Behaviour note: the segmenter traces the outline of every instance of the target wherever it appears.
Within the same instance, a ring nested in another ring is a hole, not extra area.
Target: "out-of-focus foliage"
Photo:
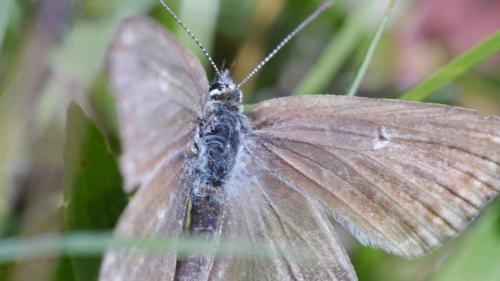
[[[119,23],[130,15],[151,15],[174,33],[184,45],[198,55],[199,51],[172,19],[154,0],[1,0],[0,7],[0,216],[2,238],[27,238],[49,233],[64,233],[74,230],[110,231],[125,201],[116,164],[120,149],[114,101],[105,70],[106,49]],[[421,1],[398,1],[373,56],[356,94],[364,96],[397,98],[411,89],[413,98],[475,108],[486,114],[500,114],[500,61],[498,35],[500,27],[500,0],[425,0]],[[252,104],[265,99],[294,94],[346,94],[371,43],[389,1],[339,1],[301,33],[244,87],[246,103]],[[219,66],[231,67],[235,80],[241,80],[274,46],[322,1],[284,0],[269,1],[263,0],[166,0],[207,47]],[[500,249],[500,207],[497,200],[463,235],[423,258],[409,261],[360,246],[347,237],[343,239],[351,255],[360,280],[370,281],[383,280],[500,280],[500,263],[496,257]],[[0,280],[57,280],[94,280],[98,267],[98,259],[66,256],[20,261],[8,256],[0,268]],[[483,41],[489,35],[494,36],[468,53],[474,56],[464,59],[458,55]],[[81,160],[63,154],[65,149],[81,149]],[[69,121],[65,116],[72,101],[76,101],[92,121],[88,120],[76,105],[71,106]],[[439,69],[453,70],[444,77]],[[9,240],[2,240],[0,246],[7,245]],[[210,80],[212,71],[206,68]]]

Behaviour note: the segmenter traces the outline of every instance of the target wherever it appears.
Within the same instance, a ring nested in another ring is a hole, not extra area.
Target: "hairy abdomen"
[[[189,214],[190,222],[186,229],[189,234],[198,237],[212,239],[220,229],[224,206],[224,184],[234,165],[240,144],[240,139],[243,129],[242,115],[238,112],[227,108],[220,104],[212,104],[206,116],[200,122],[193,146],[193,153],[189,157],[187,170],[188,180],[191,190],[191,208]],[[205,279],[210,265],[210,257],[197,253],[192,253],[186,258],[177,262],[175,280],[196,280]],[[214,246],[216,241],[211,240]]]

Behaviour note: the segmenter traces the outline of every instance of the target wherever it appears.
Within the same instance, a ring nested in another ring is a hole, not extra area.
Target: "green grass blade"
[[[254,243],[232,240],[223,240],[214,248],[213,242],[202,238],[189,236],[173,237],[135,237],[125,238],[115,237],[109,232],[75,232],[62,235],[47,235],[29,238],[8,239],[0,240],[0,264],[20,260],[44,258],[62,254],[77,257],[98,256],[108,250],[132,250],[136,252],[153,253],[151,254],[168,253],[174,251],[181,257],[194,253],[214,253],[220,255],[227,255],[260,259],[285,255],[302,260],[316,259],[315,255],[307,249],[295,246],[291,248],[285,243]]]
[[[500,50],[500,31],[497,31],[475,46],[459,56],[436,72],[428,78],[411,89],[402,95],[399,99],[406,100],[421,101],[426,99],[432,95],[436,91],[448,84],[450,82],[458,78],[477,65],[493,55],[497,54]]]
[[[376,33],[371,42],[367,52],[359,69],[348,91],[348,96],[354,96],[358,89],[369,65],[372,60],[373,55],[377,47],[384,30],[392,12],[395,2],[394,0],[391,0],[386,10],[383,18],[377,29]]]
[[[365,24],[366,20],[374,11],[377,1],[370,1],[368,5],[363,5],[354,14],[349,16],[348,20],[340,31],[334,35],[313,67],[295,89],[292,95],[301,95],[317,93],[324,89],[340,69],[343,64],[355,48],[356,44],[361,40],[365,31]]]

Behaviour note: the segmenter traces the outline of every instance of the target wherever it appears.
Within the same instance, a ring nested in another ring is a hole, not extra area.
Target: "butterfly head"
[[[229,71],[225,69],[215,80],[210,86],[209,91],[209,98],[211,101],[223,103],[225,105],[230,108],[234,108],[241,109],[242,97],[242,93],[240,89],[230,76]]]

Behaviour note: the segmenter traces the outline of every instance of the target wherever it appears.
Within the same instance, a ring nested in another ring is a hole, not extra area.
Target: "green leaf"
[[[500,50],[500,31],[497,31],[475,46],[459,56],[436,72],[428,78],[411,89],[401,96],[400,99],[407,100],[421,101],[426,99],[432,95],[435,92],[472,69],[477,65],[493,55],[497,54]]]
[[[371,61],[376,48],[387,23],[389,19],[395,3],[395,1],[391,0],[386,10],[383,18],[377,29],[375,35],[371,41],[370,45],[361,65],[348,91],[348,96],[354,96],[356,93],[369,65]]]
[[[89,121],[78,105],[72,103],[68,110],[66,141],[64,153],[64,165],[65,169],[64,176],[65,222],[66,231],[87,230],[107,230],[112,228],[127,202],[127,198],[122,189],[122,183],[115,157],[111,152],[107,143],[95,125]],[[101,258],[71,258],[77,280],[96,280]]]
[[[492,281],[499,280],[500,276],[500,263],[499,259],[500,247],[500,200],[497,203],[486,210],[481,218],[474,227],[460,247],[446,262],[439,272],[434,276],[433,281],[446,281],[471,280]]]
[[[56,270],[54,275],[53,280],[58,281],[76,281],[75,272],[74,274],[73,268],[71,264],[71,258],[67,256],[62,256],[64,257],[59,258]]]
[[[116,154],[120,154],[121,149],[120,146],[120,142],[118,134],[118,125],[115,96],[114,95],[106,75],[102,71],[99,76],[95,80],[89,92],[89,101],[94,111],[95,116],[101,130],[112,150]]]

